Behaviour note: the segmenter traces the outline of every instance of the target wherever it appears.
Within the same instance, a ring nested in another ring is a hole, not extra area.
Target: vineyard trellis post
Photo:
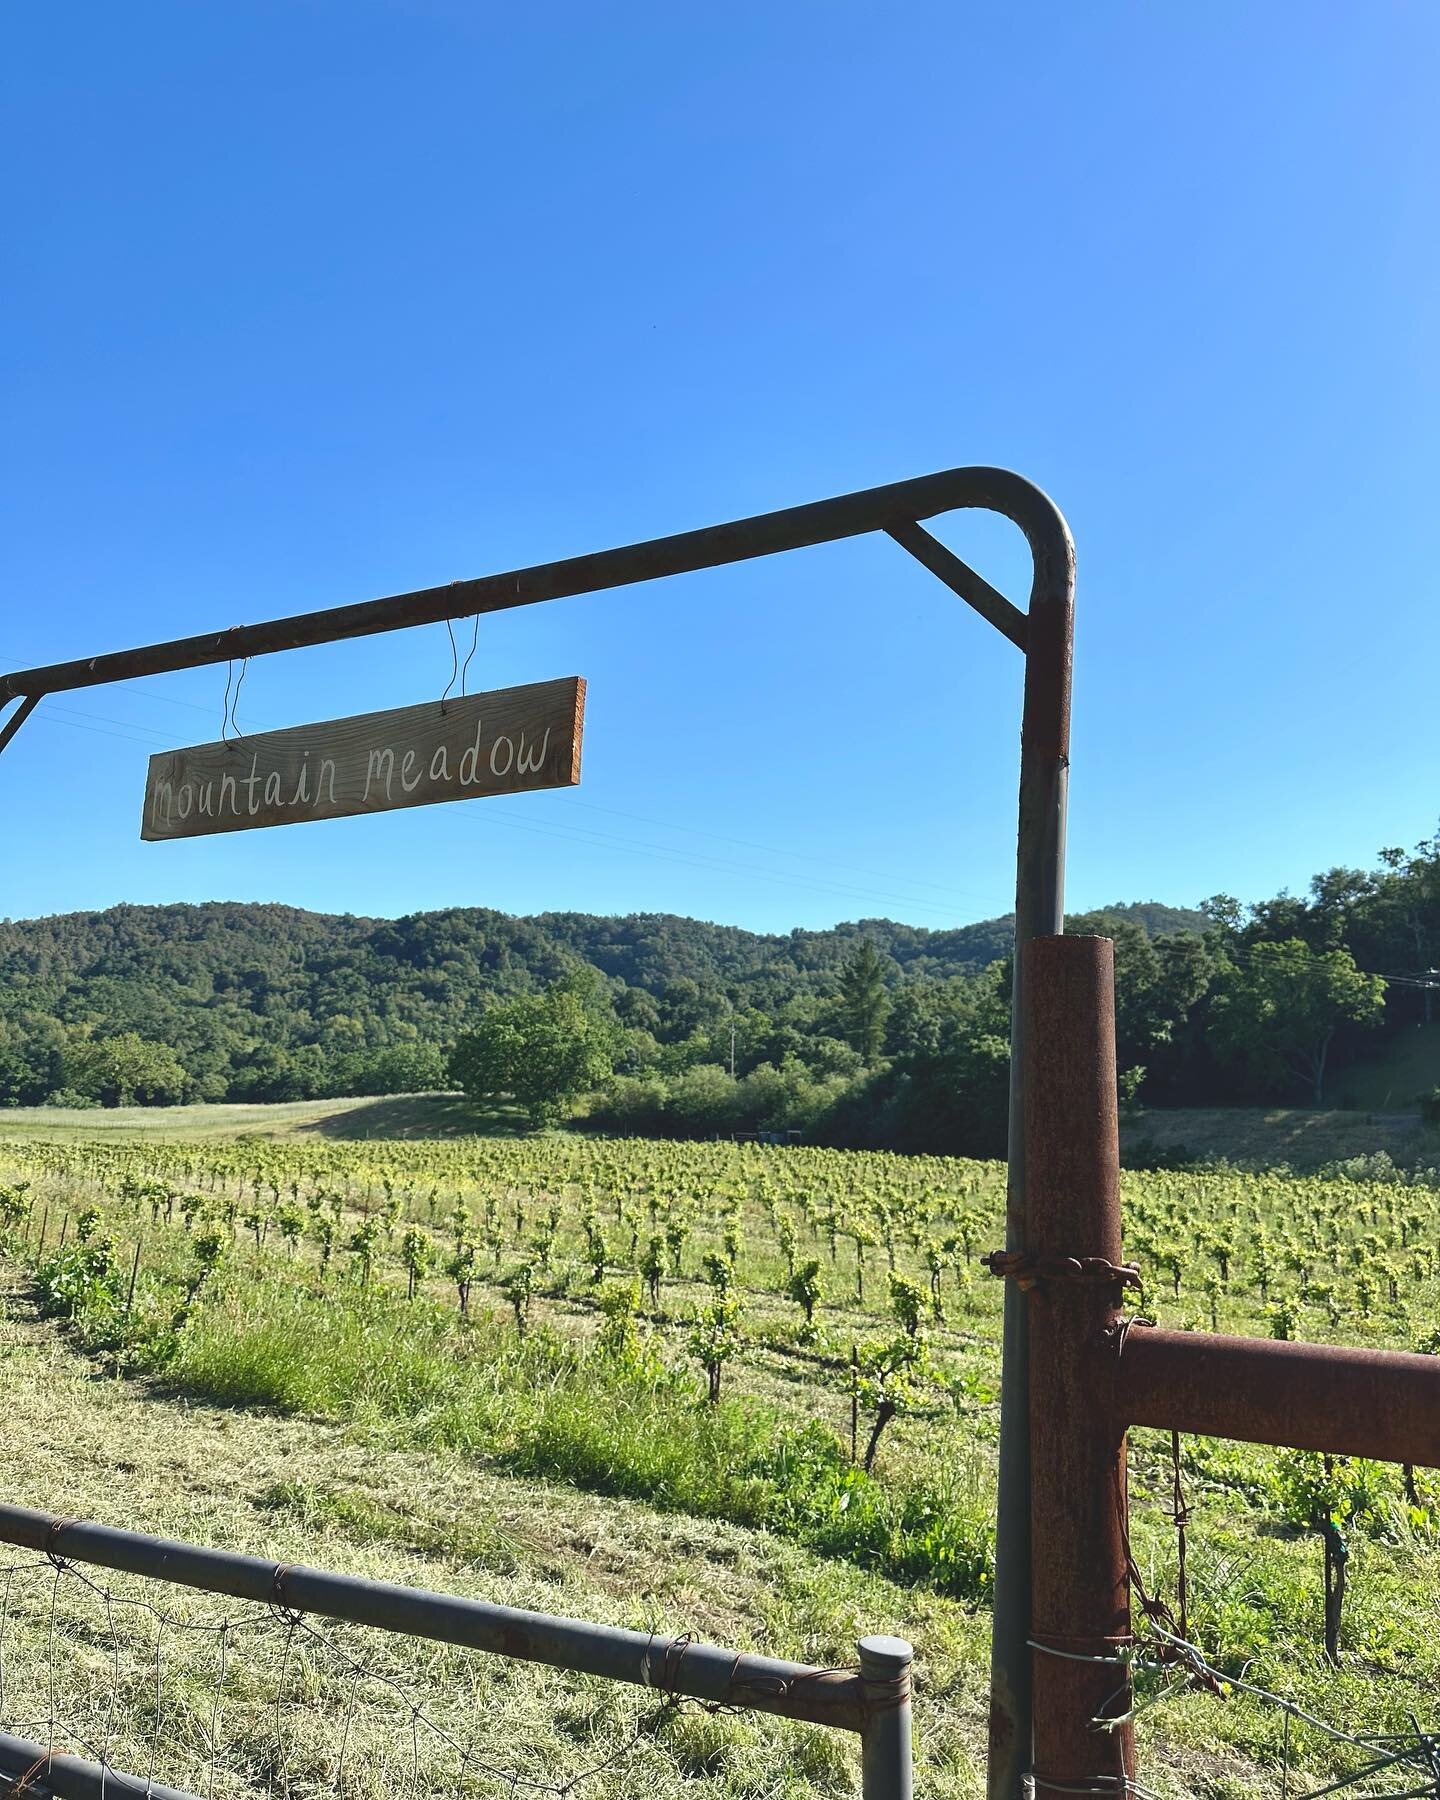
[[[1025,1243],[1023,1023],[1018,1002],[1027,943],[1063,930],[1063,877],[1073,643],[1074,547],[1064,515],[1041,489],[1012,471],[974,465],[588,555],[98,656],[0,674],[0,708],[19,702],[0,726],[2,752],[46,695],[493,612],[608,589],[873,533],[887,534],[1015,646],[1025,658],[1019,793],[1006,1243],[1017,1252]],[[1008,1289],[1005,1300],[989,1736],[990,1800],[1019,1800],[1031,1755],[1031,1620],[1028,1317],[1022,1299]],[[1023,612],[919,523],[961,508],[993,511],[1015,523],[1026,538],[1033,562],[1028,610]]]

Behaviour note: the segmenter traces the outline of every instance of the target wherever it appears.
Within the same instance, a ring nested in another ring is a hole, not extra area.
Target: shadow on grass
[[[523,1113],[516,1106],[486,1107],[453,1093],[379,1097],[361,1105],[349,1104],[343,1109],[295,1127],[298,1134],[314,1134],[338,1140],[440,1138],[467,1136],[527,1136],[530,1129]]]

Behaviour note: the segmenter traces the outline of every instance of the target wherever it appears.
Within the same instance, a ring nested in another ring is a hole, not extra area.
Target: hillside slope
[[[0,1019],[32,1036],[49,1022],[104,1035],[131,1031],[174,1048],[191,1071],[232,1061],[237,1047],[317,1045],[336,1052],[394,1044],[451,1042],[489,997],[534,991],[584,963],[615,983],[682,1005],[696,989],[723,994],[736,1006],[768,1007],[799,994],[830,995],[839,969],[863,934],[891,959],[897,978],[972,973],[1008,953],[1012,927],[1006,918],[938,932],[877,919],[773,936],[659,913],[606,918],[570,912],[517,918],[484,908],[449,909],[392,920],[314,913],[283,905],[216,901],[200,905],[133,906],[0,923]],[[1113,909],[1155,932],[1203,923],[1199,915],[1148,903]]]

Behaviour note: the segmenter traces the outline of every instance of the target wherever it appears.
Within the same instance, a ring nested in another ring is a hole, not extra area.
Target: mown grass
[[[6,1108],[0,1115],[6,1136],[80,1140],[137,1140],[197,1142],[209,1139],[252,1138],[265,1141],[313,1135],[344,1140],[433,1138],[484,1131],[513,1132],[523,1127],[523,1115],[515,1108],[480,1109],[457,1094],[421,1094],[265,1103],[220,1102],[169,1107],[69,1108],[42,1107]]]
[[[722,1520],[704,1521],[521,1476],[437,1445],[423,1447],[374,1403],[341,1426],[318,1415],[208,1406],[172,1383],[114,1381],[112,1359],[76,1356],[76,1336],[24,1325],[25,1309],[10,1302],[30,1341],[6,1346],[14,1498],[56,1510],[276,1556],[648,1628],[679,1630],[829,1665],[850,1661],[854,1636],[874,1627],[901,1631],[918,1643],[918,1789],[941,1800],[974,1800],[981,1790],[987,1616],[980,1610]],[[1355,1543],[1350,1622],[1354,1647],[1339,1671],[1326,1664],[1316,1642],[1320,1564],[1307,1543],[1255,1529],[1233,1505],[1233,1489],[1191,1482],[1193,1632],[1220,1658],[1351,1727],[1402,1728],[1407,1709],[1433,1703],[1436,1556],[1423,1540]],[[579,1790],[609,1798],[647,1789],[659,1800],[812,1800],[855,1792],[852,1747],[824,1733],[796,1733],[765,1719],[675,1719],[619,1771]],[[506,1671],[397,1644],[392,1674],[421,1686],[451,1722],[477,1713],[512,1758],[553,1777],[623,1739],[639,1718],[632,1697],[534,1670]],[[1146,1781],[1164,1795],[1256,1800],[1272,1792],[1282,1741],[1280,1716],[1240,1695],[1225,1701],[1179,1689],[1140,1721]],[[246,1645],[229,1729],[242,1778],[218,1787],[225,1796],[272,1786],[274,1700],[283,1657],[280,1638]],[[60,1712],[110,1713],[109,1645],[102,1618],[61,1608]],[[327,1783],[347,1698],[333,1674],[312,1672],[286,1730],[298,1734],[289,1777]],[[7,1696],[44,1708],[49,1671],[47,1592],[37,1586],[6,1625]],[[120,1705],[114,1716],[116,1761],[147,1768],[151,1638],[125,1627]],[[201,1668],[185,1693],[167,1696],[158,1778],[194,1784],[208,1695]],[[1136,1548],[1151,1583],[1167,1584],[1174,1570],[1152,1500],[1168,1473],[1156,1433],[1136,1444]],[[394,1760],[395,1711],[375,1692],[362,1702],[356,1741],[374,1752],[374,1769],[346,1793],[418,1792],[410,1769]],[[1296,1781],[1343,1766],[1298,1726],[1289,1746]],[[269,1358],[258,1364],[276,1405],[316,1390],[292,1386]],[[429,1792],[449,1794],[451,1775],[427,1755],[420,1772]],[[368,1391],[372,1401],[407,1392],[407,1381],[383,1374]]]

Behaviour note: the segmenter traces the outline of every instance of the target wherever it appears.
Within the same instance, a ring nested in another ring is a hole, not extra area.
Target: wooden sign
[[[381,712],[190,747],[153,756],[149,763],[141,837],[157,841],[361,814],[455,800],[574,785],[579,782],[585,682],[573,677]]]

